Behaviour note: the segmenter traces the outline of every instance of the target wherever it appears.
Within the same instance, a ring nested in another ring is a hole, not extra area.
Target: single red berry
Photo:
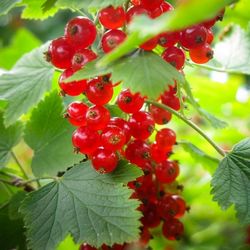
[[[173,6],[170,3],[163,1],[161,5],[153,10],[150,11],[150,17],[154,19],[155,18],[161,15],[166,12],[174,10]]]
[[[168,12],[174,10],[174,7],[169,3],[165,1],[163,1],[160,7],[162,8],[163,13]]]
[[[141,6],[146,9],[149,10],[153,10],[160,6],[162,4],[163,0],[153,0],[155,1],[149,0],[141,0]]]
[[[182,49],[178,48],[174,46],[167,48],[162,54],[162,58],[167,62],[169,63],[178,70],[181,70],[183,68],[185,61],[185,55]]]
[[[212,30],[211,29],[207,29],[207,34],[208,32],[207,39],[207,43],[210,44],[212,43],[214,39],[214,35]]]
[[[72,125],[77,126],[85,126],[86,124],[86,113],[88,109],[88,106],[85,104],[79,101],[75,101],[75,102],[70,103],[67,108],[67,115]]]
[[[172,129],[166,128],[162,128],[164,129],[159,130],[156,135],[155,140],[156,138],[156,143],[163,149],[167,150],[173,146],[176,142],[176,134]]]
[[[152,160],[153,160],[158,163],[160,163],[166,160],[167,160],[168,157],[172,149],[171,147],[167,149],[164,149],[160,147],[157,143],[153,143],[151,146],[151,154]]]
[[[143,227],[141,230],[139,242],[143,245],[147,245],[151,239],[152,237],[152,236],[148,228],[147,227]]]
[[[122,129],[114,125],[109,125],[102,131],[101,138],[102,146],[105,148],[115,151],[121,149],[124,145],[126,141],[126,137],[125,134]]]
[[[49,46],[48,51],[46,54],[45,52],[47,61],[51,62],[54,66],[61,69],[65,69],[71,67],[71,61],[74,54],[74,49],[72,46],[65,37],[61,37],[52,41],[50,45]]]
[[[117,117],[112,117],[114,118],[111,118],[108,124],[109,125],[113,125],[118,127],[122,130],[125,135],[126,139],[125,143],[126,143],[130,140],[131,136],[131,129],[128,122],[125,120],[121,118]]]
[[[161,46],[166,48],[174,46],[179,40],[180,38],[180,32],[167,32],[160,34],[158,38],[158,42]]]
[[[150,110],[151,115],[152,115],[155,122],[156,123],[160,125],[166,124],[167,123],[171,120],[172,116],[173,115],[169,112],[161,108],[157,107],[153,105],[151,105],[149,110]]]
[[[94,131],[89,128],[85,126],[81,127],[80,127],[76,130],[74,132],[72,136],[72,142],[75,148],[79,151],[84,154],[90,154],[94,152],[100,144],[100,136],[98,132],[96,131]]]
[[[162,232],[165,237],[169,240],[179,240],[183,234],[184,232],[184,227],[182,223],[179,220],[175,219],[170,219],[172,220],[168,220],[163,223]]]
[[[179,207],[177,202],[171,195],[165,194],[160,200],[158,206],[158,212],[163,219],[168,220],[174,217],[178,214],[179,210]]]
[[[108,173],[112,172],[116,167],[118,163],[118,158],[115,152],[105,148],[100,147],[93,153],[91,158],[92,164],[95,170],[101,174]]]
[[[96,28],[93,22],[89,19],[85,17],[75,17],[68,22],[65,28],[65,36],[71,44],[72,44],[78,49],[82,49],[86,48],[92,44],[95,40],[97,33]]]
[[[96,59],[97,57],[97,56],[92,50],[88,49],[79,49],[74,55],[72,59],[72,67],[74,70],[78,70],[88,63]]]
[[[177,177],[179,174],[179,167],[177,162],[173,161],[172,161],[166,160],[168,161],[161,162],[161,163],[157,165],[155,173],[157,178],[159,182],[164,183],[170,183],[174,182]]]
[[[105,32],[101,40],[102,48],[105,53],[107,53],[113,50],[114,49],[125,40],[126,36],[126,35],[123,31],[119,30],[110,30],[106,32]]]
[[[175,110],[180,110],[181,106],[179,98],[172,92],[172,93],[168,91],[165,91],[161,97],[161,99],[162,103],[170,107]]]
[[[103,77],[97,77],[93,79],[92,79],[89,81],[87,86],[86,93],[85,93],[89,101],[97,105],[102,105],[106,104],[112,99],[113,93],[113,87],[112,83],[108,80],[109,81],[105,81]]]
[[[184,48],[191,49],[197,48],[202,46],[206,43],[207,39],[207,29],[202,25],[195,25],[191,27],[190,27],[185,30],[181,32],[180,41],[181,44]]]
[[[158,37],[159,36],[155,37],[147,41],[140,45],[140,48],[145,49],[143,50],[149,51],[153,50],[157,45],[158,41]]]
[[[144,103],[144,98],[138,93],[132,94],[130,90],[128,89],[124,89],[126,90],[121,91],[118,97],[117,102],[118,105],[121,110],[126,113],[135,113],[139,111],[142,107]]]
[[[100,23],[106,28],[109,29],[116,29],[121,27],[125,24],[126,20],[126,15],[124,10],[123,7],[119,6],[120,7],[115,8],[112,6],[108,6],[100,11],[98,16],[99,18]]]
[[[205,45],[196,49],[191,49],[189,52],[190,57],[192,61],[198,64],[202,64],[206,63],[212,59],[214,54],[214,52],[210,46],[209,44],[205,44]]]
[[[175,216],[175,218],[179,218],[183,216],[185,213],[187,209],[186,204],[186,203],[181,197],[177,195],[173,195],[172,198],[177,202],[178,206],[178,211]]]
[[[143,212],[143,216],[141,220],[143,225],[149,228],[154,228],[160,225],[161,219],[157,211],[157,205],[153,203],[149,203],[151,204],[146,205]]]
[[[146,139],[153,133],[155,124],[152,116],[150,113],[143,111],[139,111],[136,113],[132,114],[132,115],[129,120],[129,122],[131,129],[131,133],[134,138],[139,139],[145,140]]]
[[[97,250],[97,248],[92,247],[86,243],[85,243],[81,244],[81,245],[79,249],[80,250]]]
[[[104,129],[107,125],[110,119],[110,115],[109,110],[102,106],[96,105],[89,107],[88,111],[87,109],[86,118],[87,126],[91,128],[93,130],[100,130]]]
[[[125,151],[125,156],[130,162],[135,164],[141,167],[150,159],[150,147],[145,141],[139,140],[135,140],[130,142],[129,142]]]
[[[126,14],[126,17],[127,23],[130,23],[131,21],[135,16],[144,15],[150,16],[150,15],[149,11],[144,8],[140,6],[131,6],[128,10]]]
[[[71,96],[77,96],[81,94],[86,90],[87,84],[87,80],[74,81],[70,82],[64,82],[65,79],[73,75],[76,71],[75,72],[72,68],[68,68],[62,73],[59,79],[59,85],[63,93]]]

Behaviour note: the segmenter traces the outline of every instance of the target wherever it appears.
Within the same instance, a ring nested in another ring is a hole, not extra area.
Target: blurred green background
[[[216,203],[211,200],[210,189],[211,175],[215,170],[217,164],[202,157],[195,159],[180,146],[176,146],[173,158],[178,159],[181,165],[181,175],[178,181],[184,185],[183,196],[192,209],[183,219],[186,231],[184,239],[176,243],[166,241],[160,236],[160,232],[155,232],[155,237],[150,244],[153,249],[160,250],[170,249],[183,250],[225,250],[250,249],[245,243],[247,235],[245,226],[240,225],[236,219],[233,207],[226,211],[222,211]],[[203,108],[229,124],[225,129],[214,129],[188,105],[186,113],[189,118],[193,117],[196,123],[224,149],[231,149],[233,145],[242,139],[250,136],[250,77],[242,74],[232,74],[210,71],[200,68],[187,66],[184,71],[191,85],[194,95]],[[0,72],[11,68],[20,57],[25,53],[45,42],[63,34],[64,26],[71,17],[78,14],[68,11],[60,11],[53,17],[49,18],[44,21],[24,20],[20,19],[21,8],[12,10],[9,14],[0,17]],[[232,24],[238,24],[244,29],[248,27],[250,8],[249,0],[242,0],[237,5],[227,9],[224,22],[217,24],[214,31],[216,35],[215,43],[227,27]],[[176,118],[168,125],[177,131],[178,141],[189,141],[208,154],[216,158],[220,157],[212,147],[190,128]],[[23,142],[14,149],[21,161],[28,169],[31,152]],[[57,249],[62,250],[72,250],[79,248],[72,243],[72,239],[68,238]],[[8,198],[7,194],[0,197],[1,203]],[[9,168],[15,168],[15,163],[10,161]]]

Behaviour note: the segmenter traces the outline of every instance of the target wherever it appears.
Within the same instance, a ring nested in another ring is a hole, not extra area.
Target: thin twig
[[[11,151],[11,155],[20,169],[26,179],[29,179],[28,175],[25,170],[24,168],[18,159],[13,151]]]

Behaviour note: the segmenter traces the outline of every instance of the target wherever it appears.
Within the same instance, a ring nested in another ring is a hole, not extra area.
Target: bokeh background
[[[206,157],[185,151],[181,145],[185,141],[189,141],[212,157],[221,158],[210,145],[194,131],[175,117],[168,127],[175,128],[180,146],[176,146],[173,158],[179,160],[181,167],[181,174],[178,180],[184,187],[183,195],[191,208],[189,213],[182,220],[185,226],[185,237],[176,244],[162,239],[160,232],[155,231],[155,236],[150,244],[153,249],[160,250],[238,250],[245,250],[250,249],[250,245],[246,245],[248,235],[246,226],[240,225],[235,216],[235,211],[233,207],[223,212],[216,203],[212,201],[210,182],[211,177],[217,166],[215,161]],[[250,137],[250,77],[243,74],[230,74],[226,72],[218,72],[205,69],[201,67],[194,67],[186,66],[185,71],[186,76],[191,85],[195,97],[203,108],[229,124],[225,129],[215,129],[187,104],[186,116],[194,119],[196,123],[224,149],[230,150],[234,144],[246,137]],[[16,8],[6,15],[0,17],[0,71],[9,70],[22,55],[45,42],[62,35],[64,27],[68,20],[77,14],[71,11],[62,10],[54,16],[43,21],[37,20],[24,20],[20,18],[22,8]],[[249,0],[242,0],[237,4],[226,10],[224,21],[219,23],[214,27],[215,37],[214,44],[218,43],[223,36],[227,36],[232,25],[239,25],[243,31],[248,29],[250,7]],[[31,150],[22,142],[14,150],[25,167],[29,169]],[[62,250],[71,250],[78,249],[78,246],[74,245],[71,238],[67,238],[57,249]],[[8,199],[8,191],[0,184],[3,194],[0,198],[1,203]],[[14,162],[10,162],[8,168],[16,168]],[[226,46],[224,53],[228,53]],[[171,1],[174,5],[176,1]]]

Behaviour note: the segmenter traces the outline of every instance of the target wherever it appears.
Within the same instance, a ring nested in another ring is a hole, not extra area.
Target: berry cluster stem
[[[201,135],[204,139],[208,141],[221,156],[225,157],[226,155],[226,153],[209,137],[205,134],[205,132],[200,129],[196,124],[191,121],[187,119],[180,113],[165,105],[152,100],[146,100],[145,102],[149,104],[151,104],[172,113],[172,114],[176,116],[191,127]]]

